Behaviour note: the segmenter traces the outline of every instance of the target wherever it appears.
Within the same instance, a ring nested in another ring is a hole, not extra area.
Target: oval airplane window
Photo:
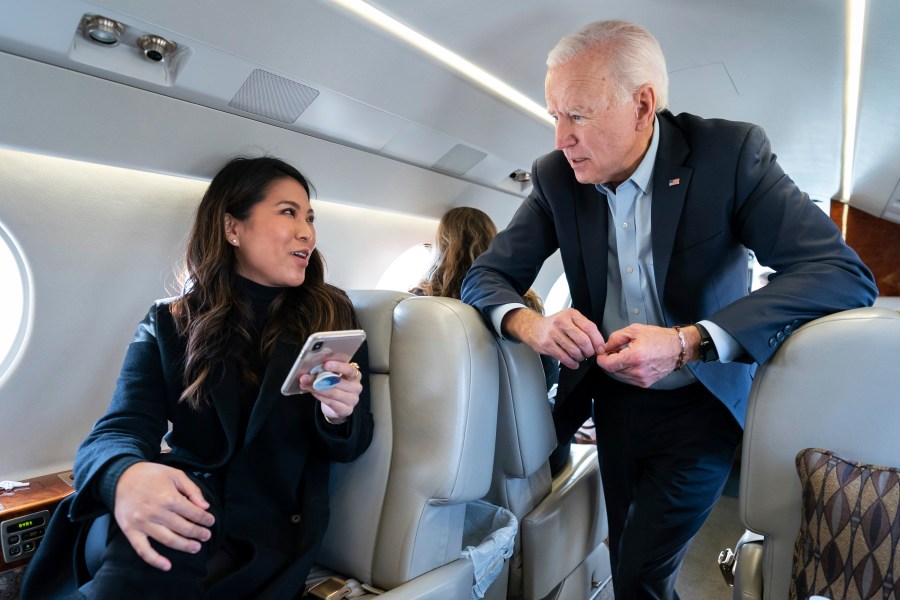
[[[426,271],[430,266],[434,258],[432,244],[421,243],[414,246],[401,253],[384,272],[376,285],[376,289],[396,290],[405,292],[418,284],[422,279]]]
[[[0,310],[0,382],[11,369],[25,340],[28,326],[30,302],[27,269],[23,258],[16,243],[1,223],[0,225],[0,287],[3,291],[2,306]]]
[[[556,281],[551,288],[544,303],[545,314],[550,315],[569,307],[571,304],[571,298],[568,283],[564,272]]]

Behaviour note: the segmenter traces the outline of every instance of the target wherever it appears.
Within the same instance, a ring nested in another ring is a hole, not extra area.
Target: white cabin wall
[[[368,227],[417,231],[415,237],[390,237],[398,244],[410,241],[406,247],[433,240],[434,221],[453,206],[468,205],[484,209],[501,229],[506,225],[521,202],[521,197],[271,125],[20,57],[0,52],[0,81],[13,83],[0,86],[0,146],[103,164],[208,180],[227,159],[237,154],[271,154],[289,161],[310,178],[321,200],[384,211],[391,216],[387,222],[368,217],[359,221],[357,237],[346,240],[357,248],[369,240]],[[330,271],[337,283],[358,287],[375,284],[390,258],[382,260],[393,248],[365,247],[368,263],[362,262],[353,277]],[[323,250],[329,250],[325,236]]]
[[[319,243],[327,261],[329,280],[344,288],[371,288],[395,257],[414,244],[432,241],[439,216],[453,205],[472,205],[487,211],[501,228],[507,223],[522,198],[267,124],[0,52],[0,210],[0,222],[19,243],[32,275],[32,327],[15,366],[0,382],[0,421],[9,424],[0,449],[0,479],[20,479],[70,468],[76,448],[109,403],[126,347],[150,303],[173,292],[172,266],[178,262],[195,207],[209,179],[228,158],[238,154],[274,154],[295,165],[311,178],[318,193],[312,204],[317,212]],[[535,285],[545,295],[555,274],[546,285]]]
[[[31,330],[15,366],[0,383],[0,421],[7,423],[37,423],[36,427],[9,427],[4,437],[0,478],[18,479],[69,468],[77,446],[108,405],[126,347],[140,319],[155,299],[170,295],[177,289],[174,270],[179,263],[196,206],[205,189],[207,182],[0,149],[0,222],[18,241],[32,280]],[[312,202],[317,212],[319,245],[328,262],[329,280],[342,287],[373,287],[388,264],[407,247],[431,238],[437,220],[340,205],[320,199]]]
[[[374,289],[381,276],[398,256],[412,246],[433,241],[438,220],[333,203],[321,199],[311,201],[316,214],[316,228],[319,247],[327,263],[327,281],[344,289]]]
[[[0,146],[146,171],[209,179],[228,158],[238,154],[272,154],[288,161],[310,177],[321,197],[344,203],[437,219],[456,202],[491,203],[516,207],[522,198],[360,150],[265,123],[0,52]]]
[[[0,149],[0,222],[16,237],[32,278],[31,330],[21,350],[21,358],[0,384],[0,419],[8,423],[35,423],[35,427],[8,427],[0,463],[0,478],[19,479],[69,468],[77,446],[109,402],[123,354],[137,324],[154,299],[166,296],[173,266],[185,238],[197,195],[202,193],[203,183],[189,180],[173,190],[171,182],[174,178]]]

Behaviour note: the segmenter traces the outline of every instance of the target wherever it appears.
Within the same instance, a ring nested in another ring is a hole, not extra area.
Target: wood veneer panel
[[[857,252],[862,260],[873,271],[881,296],[900,296],[900,225],[872,215],[852,207],[848,207],[846,243]],[[831,218],[840,228],[843,218],[844,204],[833,200],[831,204]]]

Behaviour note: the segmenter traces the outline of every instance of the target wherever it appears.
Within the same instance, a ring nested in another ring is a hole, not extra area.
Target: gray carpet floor
[[[722,496],[713,510],[707,521],[692,541],[676,583],[676,590],[682,600],[732,600],[732,589],[724,582],[717,565],[717,558],[721,550],[727,547],[733,548],[735,544],[744,531],[738,516],[738,501],[736,497]],[[615,600],[611,586],[607,586],[595,600]]]
[[[722,496],[714,508],[707,521],[694,538],[676,582],[676,589],[682,600],[731,600],[732,588],[726,585],[718,569],[717,560],[720,551],[727,547],[733,548],[744,531],[743,527],[738,517],[738,499],[733,497]]]

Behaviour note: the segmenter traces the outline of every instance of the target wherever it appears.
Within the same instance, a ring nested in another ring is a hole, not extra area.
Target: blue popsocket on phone
[[[317,365],[312,369],[310,370],[310,374],[315,376],[312,386],[313,389],[317,391],[324,391],[332,388],[340,382],[341,376],[332,372],[324,370],[322,365]]]
[[[324,391],[332,388],[340,382],[342,375],[324,370],[324,363],[330,360],[340,363],[351,359],[365,339],[365,330],[343,330],[339,331],[318,332],[311,334],[307,339],[281,386],[281,393],[286,396],[301,394],[309,390],[300,388],[301,374],[307,374],[312,377],[312,391]]]

